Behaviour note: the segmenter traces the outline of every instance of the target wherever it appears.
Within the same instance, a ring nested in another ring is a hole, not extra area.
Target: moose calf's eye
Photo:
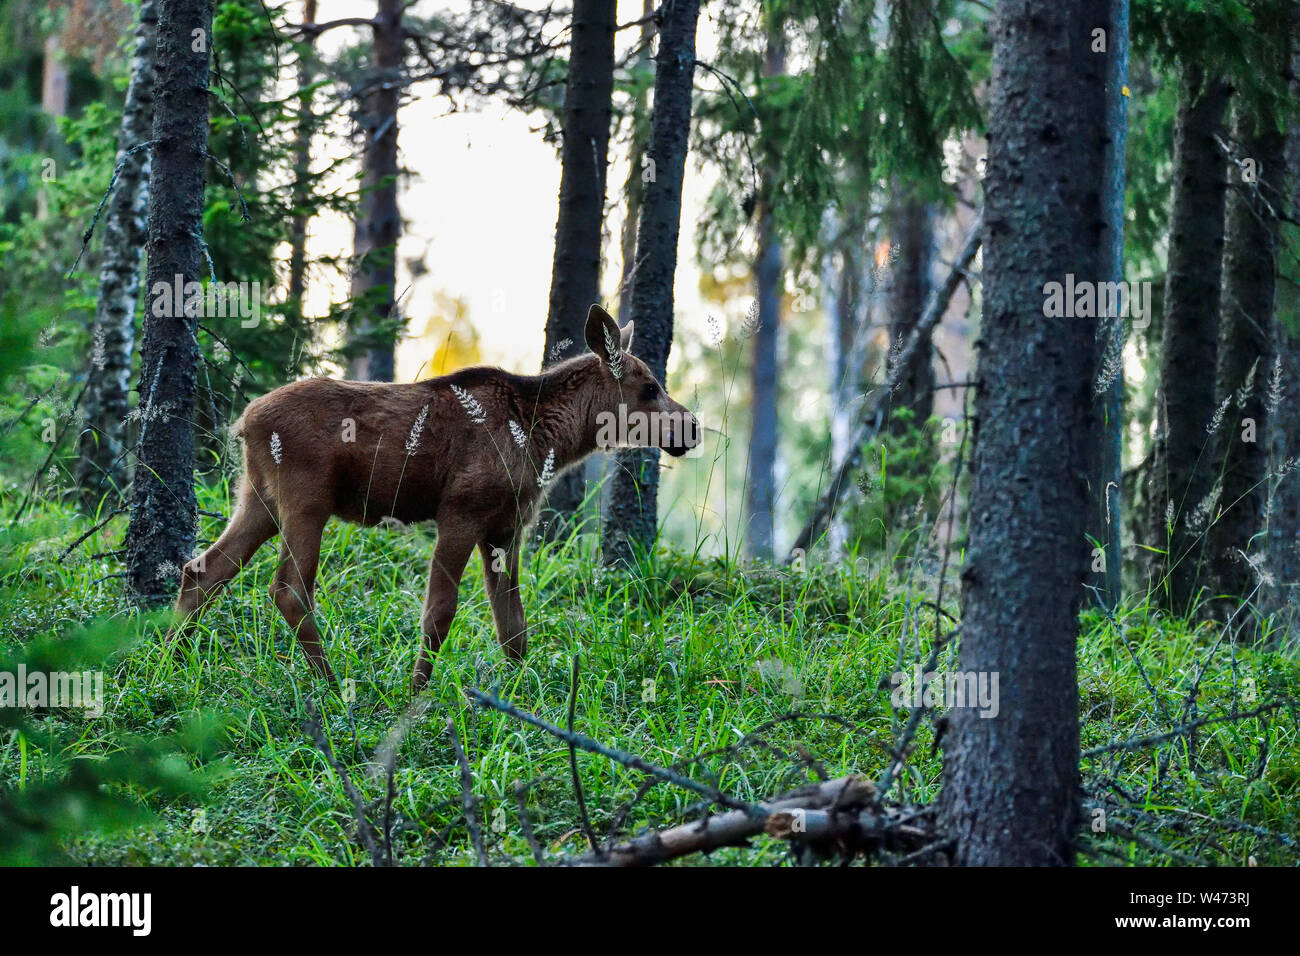
[[[641,390],[641,401],[653,401],[660,393],[660,387],[654,383],[646,383]]]

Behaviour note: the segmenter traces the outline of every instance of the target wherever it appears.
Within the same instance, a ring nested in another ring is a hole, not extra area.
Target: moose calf
[[[670,398],[644,363],[629,353],[634,326],[621,329],[600,306],[590,307],[584,335],[591,352],[556,365],[534,377],[482,366],[411,384],[362,383],[319,378],[288,384],[250,403],[233,429],[244,441],[245,465],[236,512],[218,542],[184,567],[173,633],[181,631],[272,535],[282,535],[281,561],[270,592],[316,673],[336,683],[313,619],[313,593],[324,526],[332,516],[364,525],[434,519],[438,530],[421,621],[423,640],[411,683],[418,694],[431,674],[433,657],[448,634],[456,610],[459,581],[473,548],[479,548],[499,642],[508,658],[522,661],[526,650],[526,624],[518,589],[519,547],[549,480],[602,446],[629,444],[659,447],[677,457],[700,442],[697,420]],[[610,433],[614,421],[633,424],[631,436]]]

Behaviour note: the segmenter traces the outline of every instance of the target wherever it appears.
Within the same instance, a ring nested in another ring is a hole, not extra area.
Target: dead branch
[[[472,844],[476,854],[477,864],[484,867],[489,866],[483,839],[482,830],[477,816],[476,799],[473,793],[473,782],[472,771],[456,730],[454,718],[449,717],[446,725],[451,738],[456,759],[460,769],[460,780],[464,813]]]
[[[760,807],[721,793],[717,788],[708,786],[665,768],[652,764],[640,756],[610,747],[581,734],[565,730],[518,708],[509,702],[475,688],[466,688],[465,695],[478,706],[494,709],[539,728],[559,739],[585,750],[602,755],[630,769],[637,770],[696,793],[715,803],[735,809],[760,820],[766,818],[766,812]]]
[[[1167,732],[1112,741],[1108,744],[1085,751],[1081,755],[1084,759],[1116,751],[1136,749],[1173,740],[1199,727],[1220,723],[1241,721],[1289,707],[1295,707],[1299,702],[1293,699],[1283,699],[1269,703],[1247,711],[1201,718],[1181,725]]]
[[[758,806],[758,815],[737,810],[659,831],[653,831],[608,849],[601,857],[584,857],[583,863],[633,867],[648,866],[693,853],[710,851],[725,846],[743,845],[751,838],[762,833],[777,813],[806,814],[835,806],[860,806],[874,799],[876,789],[868,780],[854,776],[846,776],[806,787]]]

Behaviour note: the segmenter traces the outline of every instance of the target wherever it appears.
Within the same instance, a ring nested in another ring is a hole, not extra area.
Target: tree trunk
[[[751,383],[751,427],[748,459],[746,505],[746,545],[749,558],[770,561],[773,555],[775,484],[775,470],[778,434],[778,347],[782,276],[782,254],[769,205],[765,202],[759,206],[758,251],[755,272],[757,291],[757,327],[752,338]]]
[[[690,127],[699,0],[676,0],[662,9],[649,156],[648,176],[637,232],[638,265],[633,285],[632,317],[636,324],[634,350],[660,380],[664,381],[673,330],[673,290],[680,225],[682,190]],[[659,454],[658,449],[636,449],[618,453],[607,506],[602,544],[603,561],[608,564],[628,564],[638,552],[652,548],[657,530],[657,501]]]
[[[1266,430],[1268,380],[1273,364],[1275,270],[1277,262],[1278,224],[1274,205],[1285,192],[1283,177],[1284,138],[1270,109],[1253,110],[1245,100],[1237,101],[1233,140],[1245,161],[1254,161],[1257,182],[1250,182],[1239,168],[1232,170],[1225,219],[1225,240],[1216,388],[1219,401],[1230,400],[1223,424],[1215,436],[1215,461],[1220,469],[1221,492],[1218,517],[1209,530],[1210,562],[1217,593],[1252,599],[1257,575],[1245,557],[1257,558],[1264,548],[1254,537],[1263,531],[1268,465]]]
[[[1095,328],[1087,320],[1045,314],[1045,282],[1066,282],[1067,275],[1098,276],[1103,258],[1103,217],[1098,186],[1106,145],[1105,75],[1108,53],[1091,53],[1092,30],[1110,20],[1105,0],[1067,0],[1047,6],[1031,0],[1001,0],[994,15],[989,148],[985,194],[984,306],[974,415],[970,547],[964,571],[960,666],[966,674],[998,675],[1000,693],[998,716],[982,719],[973,707],[952,707],[944,767],[943,820],[961,865],[1060,865],[1073,863],[1072,841],[1079,813],[1079,737],[1075,645],[1088,547],[1084,536],[1093,412],[1091,372],[1097,352]]]
[[[46,136],[48,155],[61,165],[66,161],[67,149],[58,130],[55,118],[67,116],[69,95],[69,75],[62,48],[60,35],[57,30],[45,38],[42,73],[41,98],[42,111],[49,117]],[[49,212],[49,194],[44,188],[37,191],[37,219],[45,219]]]
[[[543,368],[581,352],[588,307],[599,302],[604,210],[614,62],[615,0],[575,0],[572,17],[572,40],[563,116],[562,167],[551,286],[544,341]],[[555,539],[572,527],[571,519],[586,494],[585,469],[578,467],[567,470],[549,489],[538,526],[542,533]]]
[[[119,133],[116,161],[122,168],[105,210],[99,287],[92,336],[91,364],[83,401],[84,426],[80,436],[76,478],[85,508],[92,510],[105,489],[123,493],[127,483],[126,429],[141,261],[146,240],[146,212],[150,169],[148,149],[130,150],[149,142],[154,111],[157,16],[155,0],[143,0],[140,8],[134,55]]]
[[[159,0],[155,106],[149,183],[147,299],[143,330],[139,400],[140,437],[127,538],[127,571],[130,587],[141,604],[162,603],[174,587],[180,570],[193,551],[197,507],[193,479],[194,455],[194,417],[198,358],[197,331],[199,296],[185,297],[187,289],[197,289],[203,261],[202,238],[213,0]]]
[[[303,41],[305,46],[298,64],[299,112],[295,126],[293,151],[294,159],[294,208],[289,231],[290,250],[288,288],[288,306],[297,322],[302,324],[306,274],[306,244],[309,219],[307,208],[310,196],[310,163],[312,138],[315,125],[311,93],[306,91],[316,81],[313,60],[315,34],[307,33]],[[302,20],[303,24],[315,24],[317,12],[317,0],[305,0]]]
[[[397,201],[398,177],[398,112],[403,56],[402,23],[403,0],[379,0],[374,29],[374,71],[358,118],[360,131],[364,138],[361,201],[355,226],[354,253],[357,263],[351,291],[355,328],[353,340],[368,343],[364,351],[351,361],[348,377],[361,380],[392,381],[394,377],[397,317],[395,295],[396,252],[402,226]]]
[[[1276,363],[1269,380],[1269,421],[1271,472],[1269,480],[1270,506],[1268,510],[1267,567],[1274,580],[1263,589],[1262,604],[1292,648],[1300,633],[1300,264],[1289,254],[1278,261],[1282,280],[1278,283],[1276,318]],[[1291,222],[1284,226],[1289,238],[1281,246],[1282,250],[1300,248],[1300,229],[1294,222],[1300,214],[1300,124],[1292,123],[1289,127],[1286,150],[1286,173]],[[1300,45],[1292,41],[1292,98],[1300,103]],[[1300,10],[1295,10],[1291,35],[1300,30]]]
[[[1094,381],[1097,434],[1094,465],[1090,472],[1090,510],[1087,535],[1102,552],[1090,565],[1090,594],[1106,608],[1115,609],[1122,595],[1121,492],[1123,471],[1124,399],[1123,355],[1126,338],[1123,315],[1103,316],[1098,331],[1098,365]],[[1105,225],[1102,237],[1103,256],[1097,276],[1102,283],[1124,282],[1125,160],[1127,120],[1127,99],[1121,92],[1128,82],[1129,17],[1127,0],[1113,0],[1113,17],[1107,37],[1106,83],[1108,136],[1101,176],[1102,213]]]
[[[823,274],[823,307],[827,316],[830,413],[829,420],[831,463],[847,459],[854,429],[854,411],[861,397],[862,330],[867,324],[867,298],[862,287],[865,283],[860,245],[868,242],[864,224],[851,217],[851,225],[838,237],[839,224],[833,221],[827,230],[829,251],[824,255]],[[835,560],[844,554],[848,543],[848,526],[842,511],[837,509],[828,520],[828,544],[830,556]]]
[[[625,324],[631,313],[631,295],[636,263],[636,233],[644,191],[643,166],[649,135],[649,90],[645,89],[638,92],[633,104],[631,121],[632,127],[629,154],[629,170],[624,189],[625,216],[622,226],[620,240],[622,263],[619,291],[618,319]],[[648,20],[641,25],[639,41],[641,49],[631,70],[638,76],[650,61],[649,50],[656,28],[653,20]],[[654,12],[654,0],[643,0],[642,14],[646,19]]]
[[[929,208],[917,197],[909,193],[895,202],[891,217],[891,257],[897,262],[891,278],[888,300],[890,343],[905,342],[916,327],[928,298],[930,266],[933,240]],[[919,343],[924,353],[899,380],[891,401],[892,410],[907,409],[913,414],[899,419],[889,416],[889,430],[894,434],[902,434],[909,428],[920,428],[932,413],[935,381],[932,356],[932,337],[927,333]],[[891,347],[890,366],[892,371],[895,355]]]
[[[1172,205],[1160,366],[1159,428],[1147,487],[1149,543],[1167,552],[1150,560],[1153,591],[1167,611],[1185,613],[1203,582],[1200,570],[1203,537],[1208,521],[1199,519],[1214,482],[1207,429],[1215,414],[1215,395],[1207,386],[1216,363],[1225,195],[1224,159],[1217,142],[1229,94],[1225,85],[1216,78],[1207,78],[1196,65],[1183,69],[1176,123]]]
[[[778,397],[779,383],[778,356],[783,274],[781,242],[776,232],[771,196],[775,186],[775,173],[770,162],[763,171],[763,188],[766,193],[758,208],[758,239],[755,265],[757,324],[753,336],[751,371],[751,428],[748,454],[745,541],[750,559],[772,561],[773,554],[776,456],[778,443]],[[764,68],[765,78],[779,77],[784,71],[784,39],[775,25],[768,34]]]

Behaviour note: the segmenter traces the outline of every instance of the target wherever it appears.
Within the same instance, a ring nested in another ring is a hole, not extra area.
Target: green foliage
[[[1280,55],[1284,41],[1293,30],[1293,0],[1131,0],[1131,39],[1136,52],[1147,55],[1170,74],[1176,74],[1179,65],[1194,64],[1208,76],[1222,76],[1233,85],[1236,95],[1249,99],[1254,105],[1271,104],[1280,115],[1288,112],[1284,105],[1289,101],[1285,73]]]
[[[52,707],[55,701],[43,700],[39,709],[22,710],[13,699],[0,706],[0,865],[68,863],[67,844],[90,834],[117,832],[154,821],[151,807],[182,798],[192,803],[202,796],[209,774],[195,771],[193,763],[210,761],[220,743],[220,729],[211,719],[174,713],[161,723],[114,730],[75,707]],[[95,615],[105,609],[102,587],[91,598],[88,574],[102,574],[103,561],[77,561],[65,566],[50,542],[61,538],[76,519],[73,513],[53,504],[35,504],[38,514],[15,521],[20,490],[6,483],[0,493],[0,688],[9,680],[8,692],[17,696],[19,675],[102,674],[105,702],[120,698],[114,685],[117,662],[139,641],[145,621]],[[0,393],[11,394],[10,384],[17,374],[30,370],[32,339],[41,317],[16,314],[13,294],[0,299]],[[15,438],[11,422],[0,435],[0,456],[8,461]]]
[[[986,67],[987,54],[965,41],[959,57],[949,47],[945,24],[957,23],[954,3],[893,2],[881,14],[874,0],[843,5],[825,0],[771,0],[756,8],[745,5],[727,7],[718,24],[722,54],[715,77],[720,91],[701,98],[696,110],[699,128],[691,148],[721,170],[697,236],[701,261],[723,263],[735,255],[741,234],[759,199],[770,201],[795,268],[811,263],[823,239],[823,214],[829,206],[855,203],[877,183],[897,176],[918,186],[929,199],[946,196],[940,182],[945,138],[983,125],[971,90]],[[764,53],[776,35],[788,51],[787,62],[797,67],[778,77],[763,76]]]
[[[505,664],[496,643],[480,573],[462,581],[461,608],[430,683],[433,708],[399,739],[390,809],[398,865],[472,863],[454,754],[444,726],[449,715],[469,755],[488,848],[494,859],[530,857],[518,822],[513,782],[533,782],[526,798],[534,831],[550,859],[583,853],[566,747],[541,732],[492,712],[471,709],[462,691],[472,685],[494,690],[521,708],[562,726],[567,721],[572,656],[581,656],[575,723],[579,731],[662,764],[676,764],[744,799],[757,799],[810,778],[801,746],[829,773],[879,774],[907,714],[890,708],[890,675],[929,650],[933,593],[907,563],[888,569],[852,561],[836,567],[742,568],[726,560],[661,550],[636,576],[601,571],[593,544],[575,539],[527,558],[522,589],[531,627],[529,661],[522,667]],[[112,704],[103,718],[66,713],[33,717],[34,734],[0,738],[0,801],[63,780],[85,792],[103,758],[132,739],[172,735],[189,765],[212,755],[177,732],[197,706],[229,713],[222,764],[200,775],[208,794],[201,804],[185,782],[168,776],[177,758],[144,747],[130,775],[93,779],[97,794],[125,795],[110,815],[114,829],[61,823],[40,837],[60,843],[71,861],[96,864],[365,864],[340,770],[357,786],[370,821],[383,828],[388,783],[370,762],[408,704],[424,570],[433,537],[422,528],[386,532],[336,524],[327,529],[317,607],[335,669],[356,701],[335,698],[313,683],[299,651],[265,594],[278,559],[264,548],[175,656],[140,621],[140,639],[118,655],[110,669]],[[1089,800],[1109,799],[1109,832],[1082,834],[1085,851],[1116,853],[1131,864],[1159,864],[1171,859],[1114,829],[1137,829],[1174,850],[1222,864],[1288,865],[1300,836],[1300,739],[1287,713],[1205,726],[1188,738],[1085,759],[1083,774]],[[1202,717],[1296,696],[1300,672],[1292,656],[1241,645],[1212,652],[1218,634],[1161,617],[1140,601],[1123,609],[1114,622],[1089,614],[1078,647],[1085,749],[1168,729],[1204,664],[1196,703]],[[5,635],[15,634],[13,593],[43,594],[25,606],[53,608],[53,616],[91,614],[116,602],[92,561],[60,569],[28,552],[20,592],[11,592],[0,603]],[[577,763],[593,824],[601,834],[614,823],[620,808],[637,794],[642,777],[594,755],[580,754]],[[899,796],[928,803],[942,784],[934,727],[922,720]],[[662,784],[647,791],[623,823],[625,833],[689,818],[694,797]],[[764,736],[774,749],[748,748],[690,763],[690,757],[735,742],[772,718],[794,712],[810,719],[782,724]],[[768,839],[686,863],[779,862],[785,850]],[[45,505],[34,527],[59,545],[70,537],[73,516]],[[54,762],[34,744],[54,726],[73,744]],[[303,726],[318,706],[333,765]],[[213,511],[230,508],[226,491],[203,498]],[[64,804],[52,797],[36,810],[42,819]],[[955,613],[955,581],[945,590],[945,611]],[[126,810],[145,808],[153,818],[139,823]],[[950,648],[939,661],[941,670],[957,666]]]
[[[899,427],[879,436],[864,449],[863,464],[854,480],[861,496],[852,501],[846,510],[851,546],[870,554],[884,554],[892,558],[909,555],[928,545],[924,535],[933,534],[941,504],[951,485],[951,463],[941,460],[937,443],[939,423],[935,418],[915,428],[911,409],[901,408],[890,413]]]

